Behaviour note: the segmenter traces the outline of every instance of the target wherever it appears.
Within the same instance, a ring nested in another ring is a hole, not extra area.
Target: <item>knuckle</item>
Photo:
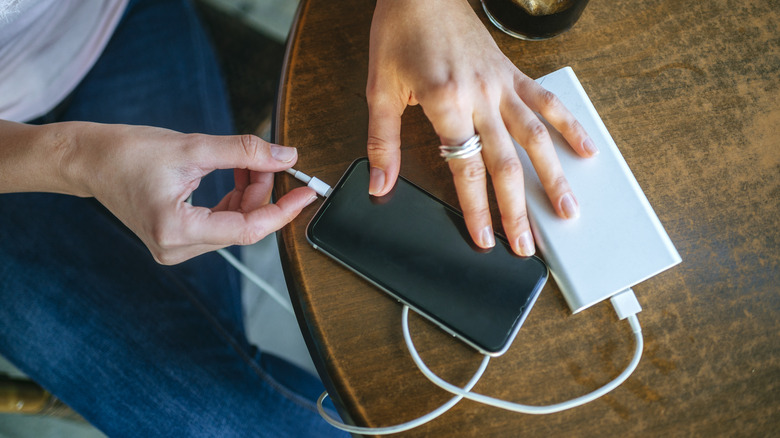
[[[502,221],[504,224],[505,228],[509,228],[519,230],[523,229],[528,228],[528,217],[526,209],[522,209],[507,217],[502,215]]]
[[[395,81],[389,82],[394,85],[388,88],[388,83],[389,79],[370,76],[367,81],[365,90],[366,94],[366,98],[369,105],[380,104],[389,100],[394,95],[392,90],[399,88],[399,84]]]
[[[246,156],[253,160],[258,158],[261,153],[262,147],[262,141],[257,137],[253,135],[249,134],[243,134],[238,137],[246,155]]]
[[[185,135],[184,139],[186,148],[187,151],[191,151],[197,153],[210,153],[210,146],[213,141],[212,137],[206,134],[200,133],[190,133]]]
[[[486,168],[481,158],[476,160],[467,160],[458,170],[457,174],[461,179],[467,183],[481,182],[486,179]]]
[[[468,107],[468,102],[463,85],[456,78],[449,77],[444,79],[432,82],[428,87],[424,96],[421,96],[427,103],[423,106],[433,110],[436,114],[444,114],[453,113],[458,115],[465,114]]]
[[[482,219],[490,217],[490,211],[488,206],[482,205],[474,205],[463,208],[463,212],[464,216],[472,218],[477,218]]]
[[[526,129],[527,135],[527,143],[528,147],[534,149],[549,141],[549,134],[545,125],[538,120],[535,120],[529,124]]]
[[[517,156],[510,156],[502,159],[496,164],[492,173],[495,176],[503,178],[508,178],[510,179],[522,177],[523,173],[522,164]]]
[[[541,105],[546,108],[551,109],[555,109],[559,107],[561,103],[557,96],[552,92],[548,90],[543,90],[540,94]]]
[[[551,183],[552,190],[556,193],[563,193],[570,190],[568,182],[565,176],[561,175],[554,178]]]
[[[376,135],[369,134],[367,141],[367,150],[369,154],[373,156],[385,154],[393,148],[390,142],[383,138]]]
[[[181,262],[175,255],[175,249],[178,245],[180,239],[178,234],[170,227],[160,224],[153,226],[149,233],[152,240],[151,244],[147,245],[151,252],[156,262],[162,265],[173,265]]]
[[[366,97],[369,104],[374,101],[378,99],[382,94],[383,87],[379,85],[380,82],[371,77],[367,80],[366,91]]]
[[[153,253],[153,257],[158,264],[170,266],[179,263],[179,259],[175,257],[168,251],[158,251],[160,252]]]
[[[437,97],[447,99],[456,99],[459,95],[462,88],[458,80],[457,80],[452,76],[448,76],[448,77],[433,81],[430,85],[430,91]]]
[[[580,122],[575,119],[576,118],[571,117],[566,120],[560,128],[559,131],[563,133],[568,133],[574,135],[585,132]]]
[[[155,245],[163,252],[178,245],[178,235],[172,228],[163,224],[157,224],[151,228],[151,237]]]
[[[480,74],[476,74],[474,81],[475,85],[479,91],[481,96],[491,96],[494,94],[496,87],[495,82],[489,80],[484,76]]]

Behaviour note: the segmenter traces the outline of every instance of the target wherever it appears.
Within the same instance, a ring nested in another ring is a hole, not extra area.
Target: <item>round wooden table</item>
[[[636,372],[619,388],[595,402],[561,413],[543,416],[521,415],[464,400],[438,420],[409,432],[405,436],[730,436],[768,436],[780,430],[780,139],[780,10],[774,2],[712,0],[707,2],[592,0],[573,30],[547,41],[523,42],[493,30],[476,1],[472,3],[502,49],[524,73],[535,78],[568,65],[574,69],[682,257],[684,263],[633,288],[645,310],[639,314],[645,338],[644,356]],[[305,227],[318,206],[315,202],[281,232],[280,247],[295,310],[317,368],[343,416],[358,425],[385,426],[413,419],[438,406],[451,397],[421,376],[406,351],[400,328],[401,305],[311,247],[305,239]],[[372,2],[303,0],[288,46],[275,121],[275,142],[300,148],[296,168],[334,185],[352,160],[366,154],[367,110],[365,91]],[[572,316],[554,281],[550,280],[508,353],[492,362],[476,391],[528,404],[550,404],[584,394],[611,380],[627,365],[634,348],[629,325],[617,320],[608,302]],[[403,174],[452,205],[458,205],[448,168],[438,156],[436,136],[419,107],[409,107],[403,117]],[[419,351],[432,369],[455,384],[466,382],[481,359],[476,353],[416,316],[410,324]],[[281,194],[301,184],[287,175],[278,176],[275,189]]]

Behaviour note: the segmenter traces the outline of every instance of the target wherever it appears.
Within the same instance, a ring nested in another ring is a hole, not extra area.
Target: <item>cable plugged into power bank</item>
[[[433,373],[422,360],[412,341],[408,323],[409,306],[404,306],[402,313],[402,327],[405,343],[417,367],[431,382],[455,396],[439,408],[415,420],[394,426],[373,428],[347,425],[332,418],[323,409],[322,404],[328,392],[323,393],[318,400],[318,412],[330,424],[342,430],[353,433],[382,435],[395,433],[411,429],[434,419],[441,415],[463,398],[514,412],[538,415],[555,413],[577,407],[595,400],[616,388],[626,380],[638,366],[643,350],[643,339],[640,326],[636,314],[642,310],[634,293],[630,288],[610,298],[614,309],[621,320],[628,319],[634,335],[636,344],[634,356],[624,371],[614,379],[597,390],[571,400],[551,405],[541,406],[525,405],[498,399],[470,391],[480,379],[491,357],[485,354],[480,367],[464,388],[450,384]]]
[[[629,288],[611,297],[610,300],[620,320],[628,318],[639,313],[642,309],[632,289]]]
[[[614,379],[600,388],[588,394],[560,403],[544,406],[533,406],[514,403],[475,393],[467,393],[462,389],[445,381],[433,373],[424,363],[417,352],[409,335],[407,318],[408,310],[404,309],[404,339],[415,363],[423,374],[433,383],[452,394],[459,395],[473,401],[515,412],[539,415],[560,412],[591,402],[613,390],[621,384],[631,375],[638,365],[643,351],[643,339],[640,326],[636,314],[637,309],[641,309],[632,290],[629,289],[617,295],[624,295],[621,299],[612,302],[618,315],[624,315],[621,319],[627,318],[634,334],[636,343],[634,356],[624,371]]]

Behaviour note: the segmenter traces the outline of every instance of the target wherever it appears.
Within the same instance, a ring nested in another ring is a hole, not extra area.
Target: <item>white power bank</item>
[[[616,145],[571,68],[567,67],[537,79],[539,84],[556,94],[584,127],[600,150],[599,154],[591,158],[580,158],[555,129],[547,125],[563,169],[580,207],[580,216],[575,219],[562,219],[557,216],[524,149],[516,144],[524,168],[526,199],[532,229],[539,249],[572,312],[576,313],[635,285],[681,262],[680,257]]]

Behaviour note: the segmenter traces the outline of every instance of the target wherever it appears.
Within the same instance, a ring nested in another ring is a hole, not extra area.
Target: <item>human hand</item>
[[[512,141],[512,136],[524,147],[557,214],[563,218],[573,218],[579,215],[579,206],[564,175],[547,129],[534,112],[538,112],[558,130],[578,154],[586,158],[599,152],[583,128],[557,98],[522,73],[504,56],[467,2],[463,0],[378,0],[371,29],[367,94],[369,111],[368,152],[371,168],[369,193],[379,196],[389,193],[395,183],[400,169],[400,138],[401,116],[406,106],[420,104],[444,145],[461,145],[478,131],[484,147],[481,154],[465,159],[453,159],[448,162],[469,233],[477,245],[484,248],[492,247],[495,243],[487,196],[487,172],[491,176],[505,234],[514,252],[520,255],[532,255],[535,250],[526,212],[522,166]]]
[[[149,249],[156,260],[163,264],[175,264],[204,253],[234,244],[244,245],[254,243],[288,223],[307,205],[316,199],[315,191],[307,187],[297,188],[278,199],[274,205],[270,203],[274,173],[291,167],[297,161],[297,151],[293,148],[270,144],[252,135],[230,136],[211,136],[199,134],[184,134],[159,128],[121,125],[107,125],[73,122],[66,125],[78,141],[62,155],[62,169],[76,188],[73,194],[95,197],[137,235]],[[213,208],[195,207],[186,202],[190,195],[199,185],[201,178],[216,169],[234,169],[235,187]]]

